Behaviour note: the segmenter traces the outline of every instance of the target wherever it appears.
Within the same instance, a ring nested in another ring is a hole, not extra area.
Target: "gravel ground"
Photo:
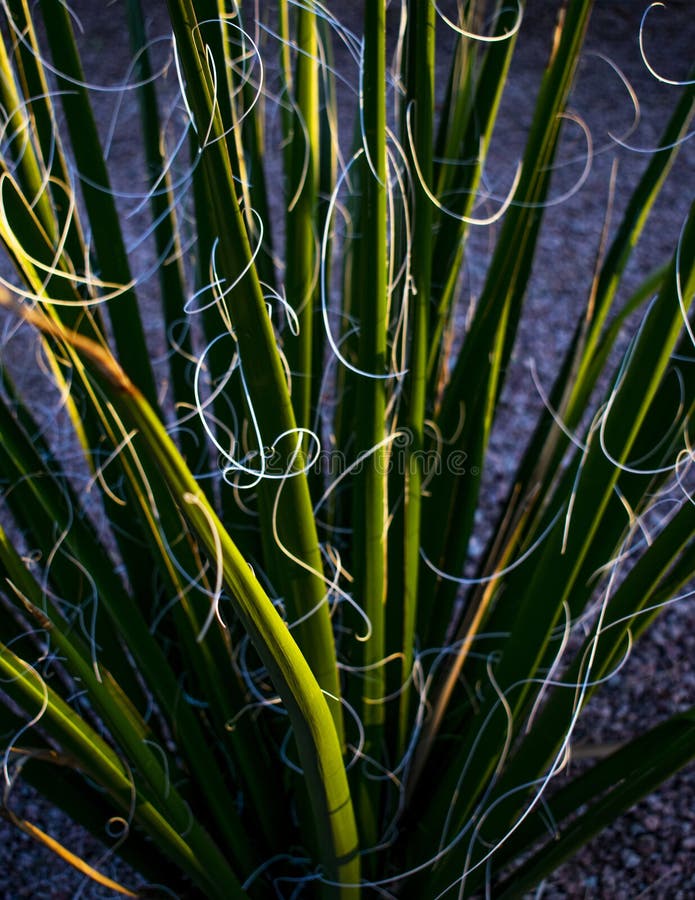
[[[530,314],[523,327],[515,363],[503,401],[506,412],[504,433],[495,434],[491,455],[495,470],[485,489],[492,502],[504,496],[504,480],[539,402],[531,384],[526,360],[533,357],[542,383],[547,385],[587,289],[606,202],[608,173],[614,155],[620,160],[614,222],[638,173],[647,162],[648,154],[615,149],[608,134],[624,133],[633,117],[626,91],[599,52],[618,63],[634,85],[641,105],[641,123],[628,140],[635,148],[653,148],[672,100],[673,88],[659,83],[644,69],[636,39],[646,0],[598,0],[572,106],[588,121],[597,151],[592,170],[582,190],[547,216],[528,302]],[[695,898],[695,767],[688,768],[619,820],[539,888],[535,896],[553,900],[577,898]],[[695,615],[691,604],[671,608],[634,651],[624,669],[588,707],[579,739],[595,745],[620,741],[664,717],[695,703]],[[530,105],[547,54],[548,12],[543,0],[529,0],[526,18],[501,116],[500,133],[495,136],[488,176],[502,194],[519,154]],[[0,824],[0,898],[102,898],[119,896],[88,883],[20,832]],[[695,190],[695,141],[689,141],[654,213],[656,223],[629,274],[630,284],[664,258]],[[682,78],[695,53],[692,0],[672,0],[651,14],[645,43],[653,65],[670,79]],[[35,797],[28,788],[20,787],[14,797],[14,810],[54,834],[114,878],[127,871],[94,842]],[[87,27],[86,68],[98,65],[106,80],[121,75],[116,51],[126,40],[114,10],[121,2],[106,4],[109,16],[88,0],[75,4]],[[112,160],[129,177],[132,166],[127,121],[137,113],[128,100],[112,148]],[[582,146],[569,140],[560,158],[568,161]],[[160,22],[162,3],[150,3],[150,16]],[[486,257],[485,234],[475,244],[482,262]],[[563,175],[571,183],[577,174],[577,165],[567,165]],[[471,265],[468,274],[473,287],[483,268]]]

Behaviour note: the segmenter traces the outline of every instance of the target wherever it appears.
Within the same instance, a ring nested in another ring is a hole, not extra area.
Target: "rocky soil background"
[[[590,127],[595,147],[591,173],[581,190],[547,214],[516,358],[503,399],[505,421],[495,434],[491,451],[493,467],[484,488],[491,505],[505,494],[504,484],[541,401],[532,385],[528,361],[533,358],[540,382],[547,387],[588,289],[607,204],[609,171],[614,157],[619,164],[612,222],[616,223],[636,178],[654,148],[677,89],[654,78],[643,63],[638,42],[640,21],[648,0],[598,0],[571,105]],[[616,822],[537,890],[535,898],[600,898],[619,900],[695,898],[695,768],[691,766]],[[618,742],[669,715],[695,703],[695,610],[688,600],[667,610],[648,636],[633,651],[626,665],[586,710],[578,746],[603,746]],[[523,139],[552,33],[551,5],[541,0],[529,0],[488,169],[490,192],[503,194],[523,147]],[[28,898],[57,900],[111,898],[119,895],[93,885],[19,832],[0,822],[0,899]],[[658,205],[627,281],[633,285],[668,253],[695,192],[695,138],[684,149]],[[695,57],[695,11],[691,0],[670,0],[655,7],[645,22],[644,46],[652,66],[667,79],[682,80]],[[120,1],[81,0],[72,4],[84,27],[83,45],[85,68],[90,76],[113,84],[122,80],[127,42]],[[135,885],[122,865],[108,856],[108,851],[47,806],[27,788],[18,788],[11,800],[16,812],[53,834],[105,873]],[[128,179],[138,164],[132,154],[132,132],[127,123],[137,121],[135,98],[125,99],[111,147],[110,162]],[[582,168],[583,144],[569,137],[561,151],[557,190],[574,182]],[[466,276],[472,293],[484,269],[490,234],[476,234]],[[633,120],[633,107],[626,89],[606,60],[618,65],[634,88],[640,105],[641,121],[626,141],[632,149],[618,148],[613,136],[625,134]],[[165,33],[164,3],[159,0],[148,5],[152,36]],[[355,14],[353,5],[345,4],[348,23]]]

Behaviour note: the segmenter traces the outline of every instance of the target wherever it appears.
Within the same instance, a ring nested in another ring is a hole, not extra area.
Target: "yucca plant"
[[[59,0],[3,0],[1,236],[16,275],[4,277],[0,468],[2,494],[0,643],[5,816],[103,885],[128,896],[312,897],[520,896],[622,811],[695,756],[695,711],[678,714],[571,779],[563,777],[581,710],[664,606],[686,595],[694,567],[695,508],[689,486],[695,377],[690,307],[695,291],[695,210],[691,208],[672,253],[632,296],[619,291],[624,271],[690,124],[695,98],[693,80],[678,90],[671,118],[613,233],[597,251],[591,291],[501,509],[493,511],[479,486],[516,337],[544,210],[551,202],[556,154],[592,2],[569,0],[558,12],[523,157],[504,197],[489,197],[483,170],[524,6],[475,0],[440,6],[422,0],[367,0],[358,36],[341,25],[337,3],[167,0],[173,38],[151,44],[140,0],[124,0],[134,55],[126,86],[140,98],[146,185],[114,195],[68,8]],[[118,885],[13,810],[12,788],[21,777],[98,836],[118,832],[113,848],[141,878]],[[471,230],[492,229],[496,241],[482,291],[468,304],[461,277]],[[126,199],[144,215],[156,265],[133,261],[123,237]],[[435,60],[442,26],[449,32],[446,90],[437,92]],[[491,535],[483,552],[471,541],[481,520]],[[614,352],[627,321],[633,338],[621,359]],[[27,363],[30,334],[38,334],[40,363]],[[67,421],[73,438],[56,440]]]

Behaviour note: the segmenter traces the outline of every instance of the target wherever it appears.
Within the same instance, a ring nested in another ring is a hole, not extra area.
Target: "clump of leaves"
[[[506,198],[486,209],[484,165],[524,6],[487,3],[365,3],[360,37],[341,26],[329,5],[168,0],[172,39],[149,41],[139,0],[127,0],[133,62],[127,88],[138,93],[147,186],[114,193],[82,70],[70,11],[61,1],[3,0],[1,237],[16,270],[4,283],[0,482],[5,510],[0,537],[5,815],[97,881],[134,897],[161,885],[169,894],[217,897],[471,895],[492,883],[496,896],[517,896],[536,883],[607,822],[695,755],[692,710],[662,723],[545,798],[570,755],[573,729],[588,698],[618,668],[633,641],[692,578],[695,512],[688,481],[694,391],[690,307],[695,292],[695,214],[691,208],[671,257],[628,299],[617,292],[629,258],[693,118],[694,82],[683,85],[657,151],[636,186],[610,245],[599,254],[590,293],[484,552],[471,553],[485,468],[592,2],[569,0],[548,36],[549,51],[526,147]],[[20,774],[93,832],[120,830],[114,847],[142,875],[143,885],[114,883],[12,811],[11,788]],[[463,324],[461,274],[471,230],[498,224],[487,277]],[[125,246],[125,201],[150,212],[142,240],[154,245],[161,305],[155,308],[148,265]],[[42,372],[32,372],[31,384],[11,365],[12,344],[32,329],[40,336]],[[435,51],[441,28],[454,32],[448,80],[439,111]],[[59,390],[60,418],[47,416],[33,376],[47,377]],[[612,349],[626,319],[639,315],[632,343],[614,372]],[[72,443],[56,443],[53,423],[70,419]],[[394,17],[394,64],[387,66],[388,16]],[[154,366],[149,343],[167,344]]]

